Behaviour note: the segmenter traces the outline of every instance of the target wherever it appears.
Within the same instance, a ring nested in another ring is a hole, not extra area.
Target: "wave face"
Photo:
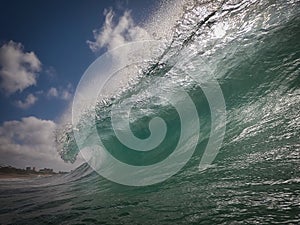
[[[299,184],[300,180],[300,27],[300,1],[285,1],[229,0],[227,1],[195,1],[184,5],[181,15],[173,27],[165,27],[161,29],[172,29],[173,37],[166,39],[160,55],[147,64],[137,76],[126,83],[121,91],[115,91],[97,104],[97,129],[105,145],[112,146],[115,150],[112,154],[127,163],[134,165],[146,165],[155,163],[167,157],[178,141],[180,129],[178,114],[171,105],[156,98],[159,93],[171,92],[177,86],[183,87],[193,100],[197,109],[201,126],[197,148],[191,160],[180,172],[161,184],[140,188],[118,185],[100,177],[86,163],[70,174],[57,178],[51,178],[47,187],[37,184],[33,187],[29,185],[21,196],[18,191],[10,191],[15,200],[6,204],[16,204],[24,211],[18,211],[19,218],[13,219],[12,214],[18,209],[10,208],[2,213],[7,223],[30,221],[42,224],[49,220],[54,224],[62,223],[69,224],[81,223],[88,224],[225,224],[263,224],[284,223],[299,224],[300,196]],[[184,67],[174,71],[173,66],[180,60],[177,56],[185,51],[193,63],[201,80],[210,79],[201,69],[203,61],[211,69],[211,74],[217,79],[222,90],[226,104],[227,116],[226,131],[222,147],[211,167],[203,172],[199,173],[198,166],[211,131],[211,114],[207,100],[198,84],[183,72],[190,68]],[[124,102],[133,106],[131,113],[131,128],[136,137],[143,138],[149,136],[149,118],[159,116],[167,121],[168,129],[166,138],[158,150],[149,154],[141,153],[123,154],[124,150],[130,150],[119,143],[111,126],[110,112],[112,104]],[[57,145],[62,158],[67,162],[74,162],[79,153],[71,125],[65,125],[57,137]],[[78,128],[88,136],[91,131],[88,121],[89,114],[85,113]],[[53,197],[46,200],[40,200],[45,193]],[[30,198],[34,205],[23,205]],[[82,140],[88,144],[91,139]],[[5,195],[1,191],[0,198]]]

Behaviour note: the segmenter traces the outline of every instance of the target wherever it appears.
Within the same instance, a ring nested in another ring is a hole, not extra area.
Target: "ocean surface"
[[[191,1],[194,3],[185,3],[176,14],[178,18],[172,23],[161,23],[161,30],[171,31],[171,35],[163,35],[156,31],[157,38],[163,39],[165,46],[160,49],[161,54],[146,64],[136,77],[126,84],[120,93],[115,92],[108,98],[99,102],[96,109],[96,128],[104,144],[113,148],[112,154],[120,160],[136,166],[154,164],[168,157],[174,148],[180,135],[180,124],[175,108],[157,98],[162,93],[167,93],[180,86],[187,92],[193,101],[197,110],[201,129],[199,133],[192,133],[190,137],[199,136],[196,149],[191,159],[178,173],[163,182],[143,187],[126,186],[112,182],[102,177],[86,163],[68,174],[42,178],[26,179],[0,179],[0,224],[187,224],[300,224],[300,14],[300,1],[292,0],[226,0],[224,1]],[[137,154],[122,146],[114,134],[111,124],[110,112],[112,106],[121,102],[133,105],[131,123],[132,132],[141,139],[149,136],[149,118],[160,116],[166,121],[168,130],[164,141],[156,151]],[[212,130],[212,114],[207,100],[199,84],[184,72],[191,70],[203,81],[214,75],[222,90],[226,106],[226,130],[223,142],[219,152],[209,168],[199,172],[199,164]],[[66,162],[74,162],[80,151],[76,144],[72,128],[68,123],[58,133],[57,141],[58,151]],[[180,59],[179,55],[184,55],[186,60],[192,62],[193,68],[188,65],[177,68],[173,67]],[[91,131],[88,124],[81,123],[79,131],[88,136]],[[175,10],[171,1],[162,5],[166,11]],[[209,68],[209,73],[203,71],[203,67]],[[81,140],[87,145],[91,140]]]

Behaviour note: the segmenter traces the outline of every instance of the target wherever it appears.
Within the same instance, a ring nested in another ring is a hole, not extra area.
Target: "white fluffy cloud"
[[[41,70],[41,62],[37,57],[34,52],[25,52],[21,43],[17,43],[10,41],[2,46],[0,49],[0,88],[8,95],[9,95],[18,91],[22,92],[26,88],[32,85],[36,84],[37,73]]]
[[[19,167],[31,166],[35,166],[39,168],[45,168],[43,167],[53,168],[57,170],[65,170],[72,169],[79,164],[78,163],[74,165],[64,163],[57,152],[55,147],[54,138],[54,131],[57,125],[52,121],[39,119],[35,117],[28,117],[20,119],[21,121],[5,121],[1,127],[0,125],[0,163],[7,164]]]
[[[114,22],[115,13],[111,9],[104,11],[105,18],[105,22],[103,26],[100,30],[93,30],[94,41],[87,41],[88,44],[91,50],[95,52],[103,47],[107,47],[108,49],[112,49],[121,45],[125,44],[129,42],[144,40],[150,39],[150,37],[146,30],[139,26],[135,25],[130,13],[130,11],[125,11],[123,15],[119,19],[117,23]]]
[[[19,100],[17,101],[16,101],[15,105],[20,108],[22,109],[26,109],[33,105],[38,99],[37,97],[32,94],[29,94],[24,101]]]
[[[60,98],[58,99],[66,100],[70,100],[72,98],[72,94],[73,88],[71,84],[68,84],[66,88],[61,88],[63,87],[58,88],[52,87],[48,90],[47,95],[47,97]]]

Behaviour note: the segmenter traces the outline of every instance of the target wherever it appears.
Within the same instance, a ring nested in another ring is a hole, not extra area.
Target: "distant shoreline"
[[[16,178],[29,179],[41,177],[45,177],[52,176],[52,174],[26,174],[10,173],[0,173],[0,180],[3,179],[12,179]]]
[[[46,177],[55,175],[60,174],[65,174],[68,172],[61,172],[61,171],[58,173],[54,172],[53,169],[49,169],[47,168],[41,169],[38,171],[35,170],[35,167],[31,168],[32,167],[26,167],[26,169],[14,168],[16,167],[8,166],[0,166],[0,179],[12,179],[17,178],[28,179],[42,177]]]

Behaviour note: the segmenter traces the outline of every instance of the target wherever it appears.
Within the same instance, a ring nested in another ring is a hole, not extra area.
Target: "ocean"
[[[152,59],[144,62],[137,75],[113,89],[105,92],[105,97],[98,101],[93,115],[88,111],[81,115],[75,129],[69,124],[64,125],[57,135],[58,151],[65,162],[74,162],[83,147],[95,145],[92,127],[97,131],[97,135],[113,157],[135,168],[142,167],[134,176],[145,173],[146,167],[168,159],[175,147],[185,163],[177,159],[176,163],[161,166],[152,171],[163,171],[152,179],[131,179],[132,174],[115,170],[114,164],[106,163],[107,157],[100,154],[91,161],[83,164],[69,174],[29,179],[0,179],[0,224],[197,224],[300,224],[300,19],[300,0],[270,0],[266,1],[252,0],[227,0],[221,1],[194,1],[183,5],[179,19],[170,27],[160,28],[173,31],[171,35],[162,40],[163,44]],[[166,127],[165,139],[152,151],[137,152],[122,144],[116,135],[112,122],[125,115],[130,104],[130,128],[137,138],[145,139],[151,135],[148,121],[157,117],[164,119]],[[211,80],[216,81],[224,99],[226,115],[215,113],[211,103],[218,94],[211,90]],[[188,113],[184,121],[175,104],[192,101],[194,106],[187,106],[182,112],[196,110],[197,120]],[[211,133],[218,133],[214,141],[219,143],[218,152],[213,152],[210,159],[206,154],[207,146],[211,146]],[[172,95],[178,88],[185,91],[186,95]],[[162,96],[179,96],[167,102]],[[114,120],[111,113],[114,109],[118,117]],[[200,123],[200,131],[194,128]],[[186,155],[190,156],[187,160],[183,159]],[[123,76],[121,71],[116,76]],[[201,161],[205,167],[201,169]],[[107,171],[102,177],[102,171]],[[150,182],[156,179],[160,182]]]

